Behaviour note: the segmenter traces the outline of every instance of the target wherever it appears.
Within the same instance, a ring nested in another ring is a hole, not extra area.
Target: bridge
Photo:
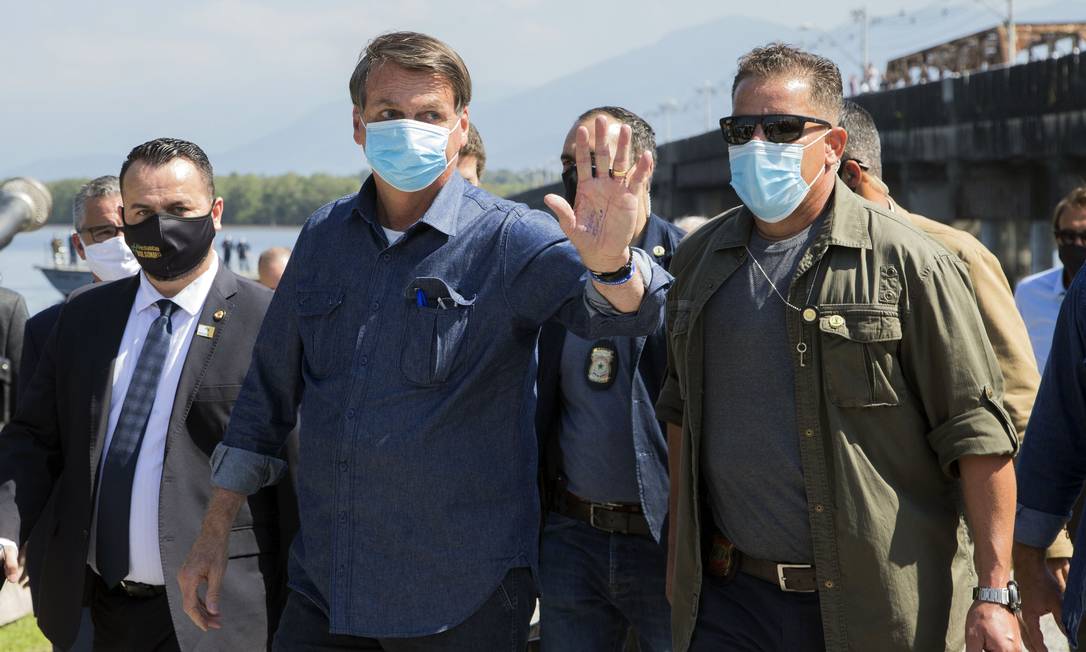
[[[1086,181],[1086,56],[1076,54],[1000,68],[851,98],[871,112],[882,136],[884,177],[896,200],[910,210],[971,231],[1000,258],[1011,281],[1052,265],[1052,208],[1067,191]],[[672,219],[691,214],[714,215],[740,202],[731,188],[726,146],[718,131],[660,145],[652,189],[653,211]],[[559,183],[518,194],[514,199],[540,208],[545,193],[562,191]]]

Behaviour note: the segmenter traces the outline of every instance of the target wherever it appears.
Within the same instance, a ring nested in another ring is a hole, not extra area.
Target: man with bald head
[[[276,289],[283,274],[290,257],[291,249],[284,247],[272,247],[261,253],[258,262],[258,277],[260,284],[272,290]]]
[[[1002,381],[963,264],[897,214],[862,200],[836,177],[848,135],[838,124],[842,101],[840,73],[832,61],[782,44],[770,44],[741,57],[733,86],[733,114],[720,120],[729,151],[731,184],[744,204],[712,220],[681,243],[670,268],[677,279],[668,296],[669,374],[656,407],[667,423],[672,485],[672,608],[675,648],[681,650],[962,650],[1019,650],[1015,589],[1008,587],[1016,485],[1011,458],[1019,441],[1002,405]],[[972,547],[961,519],[962,505],[971,530]]]
[[[653,407],[666,371],[666,338],[662,327],[648,337],[582,338],[551,321],[540,330],[536,422],[541,448],[542,489],[548,514],[541,542],[541,614],[545,632],[542,638],[543,650],[612,650],[621,645],[629,628],[636,630],[642,652],[670,650],[670,611],[664,594],[666,551],[658,544],[667,507],[667,455],[663,425],[656,420]],[[608,146],[614,149],[622,125],[631,128],[630,156],[637,160],[647,151],[656,162],[655,132],[643,119],[622,107],[604,106],[585,111],[571,126],[561,153],[566,199],[573,203],[577,193],[576,137],[579,129],[591,127],[600,118],[606,121]],[[683,232],[651,211],[648,183],[638,198],[635,244],[666,269]],[[594,160],[596,144],[594,134],[588,140]]]

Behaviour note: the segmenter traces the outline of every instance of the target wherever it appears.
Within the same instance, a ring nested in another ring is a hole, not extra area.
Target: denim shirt
[[[1064,299],[1057,319],[1050,353],[1017,465],[1018,495],[1015,541],[1031,546],[1047,549],[1070,518],[1072,508],[1086,481],[1086,266],[1076,276]],[[1086,546],[1076,545],[1062,608],[1063,623],[1073,648],[1076,644],[1078,628],[1083,616],[1086,593]],[[1079,524],[1075,542],[1086,542],[1086,519]]]
[[[534,347],[541,324],[553,318],[585,337],[651,334],[662,322],[664,294],[671,278],[641,252],[635,252],[647,289],[638,313],[618,316],[590,285],[580,257],[551,216],[495,197],[453,175],[420,221],[390,246],[377,220],[375,187],[371,177],[358,192],[321,208],[307,221],[266,317],[226,435],[212,461],[214,484],[241,493],[250,493],[282,474],[281,447],[300,412],[298,492],[302,525],[291,549],[290,585],[328,613],[331,633],[373,637],[412,637],[442,632],[464,621],[491,595],[510,568],[536,566],[539,513],[534,408]]]

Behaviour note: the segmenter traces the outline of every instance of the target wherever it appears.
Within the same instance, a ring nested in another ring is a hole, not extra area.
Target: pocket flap
[[[468,299],[464,297],[454,289],[444,280],[436,277],[418,277],[412,281],[405,290],[405,297],[413,302],[426,302],[421,307],[447,309],[471,306],[476,302],[477,294]],[[422,295],[418,295],[421,289]]]
[[[297,294],[297,311],[300,316],[316,316],[328,314],[341,304],[344,296],[343,288],[319,288],[317,289],[300,289]]]
[[[842,311],[825,314],[819,317],[819,327],[822,332],[839,336],[855,342],[878,342],[900,340],[902,336],[900,320],[896,314],[865,312],[848,312]]]
[[[194,400],[198,402],[209,401],[235,401],[240,393],[241,384],[230,384],[228,385],[221,385],[201,386],[197,391]]]

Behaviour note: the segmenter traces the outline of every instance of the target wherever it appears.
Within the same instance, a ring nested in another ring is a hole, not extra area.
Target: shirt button
[[[347,461],[340,461],[339,466],[340,471],[345,473],[348,469],[348,465]]]
[[[339,522],[342,523],[346,523],[347,519],[347,514],[342,512],[339,516]]]
[[[387,253],[386,253],[382,255],[382,259],[387,262],[391,260],[391,254]]]
[[[380,302],[378,301],[374,301],[371,307],[373,311],[378,311],[380,307]]]
[[[826,580],[824,583],[824,587],[827,589],[833,589],[835,585],[833,581],[831,580]]]
[[[351,408],[347,410],[346,415],[348,419],[354,419],[356,415],[356,410],[353,408]]]
[[[365,367],[368,363],[368,356],[363,355],[360,360],[360,364]]]
[[[825,511],[825,507],[821,504],[817,504],[815,507],[815,511],[819,513],[821,513]]]
[[[812,429],[806,429],[803,433],[805,437],[810,438],[814,436],[814,430]]]

